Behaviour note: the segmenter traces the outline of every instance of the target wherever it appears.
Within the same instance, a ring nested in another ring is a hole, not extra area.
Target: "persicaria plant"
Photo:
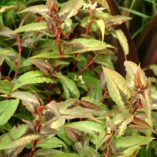
[[[131,19],[122,15],[111,15],[108,3],[104,0],[69,0],[61,4],[55,0],[48,0],[44,5],[35,1],[29,2],[25,5],[21,1],[1,8],[2,20],[0,34],[1,38],[0,43],[0,67],[1,65],[0,87],[0,156],[5,157],[111,157],[133,157],[137,156],[139,152],[145,151],[150,146],[151,151],[156,137],[156,100],[155,95],[157,92],[154,82],[155,78],[147,78],[144,72],[139,65],[127,60],[127,56],[129,52],[127,39],[122,31],[117,26]],[[115,71],[115,64],[117,60],[117,55],[116,51],[117,47],[113,46],[114,41],[118,41],[124,53],[125,59],[124,63],[126,71],[125,77]],[[10,12],[14,13],[13,21],[5,21],[4,19]]]

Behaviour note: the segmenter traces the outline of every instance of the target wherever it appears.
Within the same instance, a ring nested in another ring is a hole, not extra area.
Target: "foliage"
[[[0,142],[0,156],[7,157],[27,156],[33,157],[63,157],[67,156],[72,157],[130,157],[137,156],[142,157],[142,154],[149,148],[147,153],[151,154],[151,150],[156,156],[156,131],[157,127],[156,122],[156,96],[157,90],[155,85],[156,81],[155,77],[148,78],[140,66],[131,61],[126,61],[129,51],[127,39],[124,33],[120,29],[116,29],[117,26],[131,19],[122,15],[112,16],[106,1],[98,1],[100,0],[86,2],[83,0],[69,0],[61,4],[55,0],[48,0],[47,2],[38,0],[28,1],[20,0],[7,2],[2,1],[0,11],[0,34],[1,38],[0,43]],[[118,40],[124,52],[125,60],[124,64],[126,71],[125,77],[115,71],[115,65],[117,58],[115,51],[116,47],[112,46],[113,40]],[[157,68],[155,64],[148,67],[156,74]],[[8,15],[13,15],[11,20]]]

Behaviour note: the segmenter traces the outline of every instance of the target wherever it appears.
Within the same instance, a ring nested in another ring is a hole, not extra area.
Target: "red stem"
[[[18,58],[17,62],[16,69],[14,76],[14,79],[16,79],[18,74],[18,72],[20,65],[21,56],[22,52],[21,39],[20,35],[18,32],[17,37],[18,51]],[[20,27],[26,22],[30,15],[30,13],[28,13],[22,20],[19,26]]]
[[[93,11],[91,8],[89,11],[89,15],[91,18],[90,17],[90,22],[89,22],[85,32],[85,37],[88,37],[89,32],[92,24],[94,21],[94,19],[92,19]],[[71,71],[74,72],[77,66],[78,62],[79,61],[75,61],[74,65],[73,66]],[[80,55],[79,52],[76,56],[76,57]],[[79,75],[79,74],[78,73],[78,75]]]
[[[82,68],[78,74],[78,76],[82,74],[89,66],[93,65],[96,59],[97,55],[95,54],[91,61],[86,65]]]
[[[94,21],[94,19],[92,19],[93,11],[91,8],[89,11],[89,15],[91,18],[90,17],[90,22],[89,22],[85,32],[85,37],[88,37],[89,32],[92,24]],[[75,62],[72,68],[72,72],[74,72],[77,66],[78,62],[79,61],[75,61]],[[76,57],[80,55],[79,52],[76,56]],[[94,62],[92,64],[87,67],[87,68],[93,64]],[[82,73],[81,70],[80,72]],[[83,69],[82,68],[82,70],[83,70]],[[86,69],[85,68],[85,70],[86,70]],[[79,75],[79,74],[78,73],[78,75]]]
[[[22,51],[21,41],[20,34],[17,34],[17,38],[18,50],[18,58],[17,62],[16,69],[14,77],[15,80],[17,78],[18,72],[20,65],[20,63]]]
[[[74,72],[76,70],[78,62],[79,61],[75,60],[74,64],[71,70],[71,72]],[[77,57],[81,54],[79,53],[75,55],[77,56],[75,57]]]
[[[37,108],[38,120],[36,121],[35,132],[35,133],[39,134],[40,132],[40,131],[42,124],[42,115],[45,108],[46,110],[46,107],[41,105],[40,104]],[[37,148],[36,147],[37,143],[38,145],[39,139],[38,139],[34,141],[33,144],[31,151],[29,154],[29,157],[33,157],[34,154]]]
[[[61,29],[61,22],[56,10],[54,10],[55,13],[53,17],[55,21],[57,24],[57,33],[56,40],[58,44],[58,47],[60,55],[60,59],[61,61],[64,57],[64,51],[62,50],[61,37],[62,32]]]
[[[85,37],[87,37],[89,33],[91,26],[94,21],[92,18],[88,24],[87,29],[86,27]]]
[[[94,19],[92,18],[94,10],[92,9],[89,10],[90,21],[87,26],[85,33],[85,37],[87,37],[89,33],[91,26],[94,21]]]

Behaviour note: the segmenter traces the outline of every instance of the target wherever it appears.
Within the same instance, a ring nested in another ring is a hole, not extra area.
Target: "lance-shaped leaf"
[[[4,123],[8,123],[7,122],[13,115],[16,110],[19,103],[19,100],[3,100],[5,101],[0,101],[0,126],[6,124]]]
[[[126,79],[129,87],[133,89],[137,88],[142,89],[146,88],[148,85],[148,80],[145,74],[140,67],[141,66],[138,66],[134,63],[130,61],[125,61],[125,63],[124,63],[127,74],[126,75]]]
[[[50,126],[51,129],[60,130],[61,126],[62,128],[65,123],[65,119],[64,118],[60,118],[58,119],[57,119],[53,121],[52,122]]]
[[[51,137],[47,138],[43,138],[37,146],[37,147],[41,148],[45,148],[48,149],[49,148],[50,149],[55,148],[59,148],[63,147],[67,149],[66,145],[63,141],[56,137]]]
[[[18,7],[16,5],[12,5],[4,6],[2,5],[0,9],[0,14],[5,12],[9,10],[16,9]]]
[[[53,149],[39,149],[39,151],[38,149],[34,155],[34,157],[53,157],[51,156],[56,157],[83,157],[83,156],[76,153],[68,153],[60,151]]]
[[[62,4],[61,9],[59,13],[60,16],[66,16],[66,18],[69,18],[76,15],[81,7],[82,7],[83,3],[83,0],[76,0],[78,1],[74,0],[69,0],[69,1]]]
[[[135,80],[134,82],[135,78],[135,75],[138,67],[137,64],[134,63],[130,61],[125,61],[124,64],[126,72],[126,79],[128,86],[132,89],[136,88],[135,87]]]
[[[127,128],[128,124],[129,124],[133,121],[134,115],[133,115],[127,111],[125,112],[123,112],[118,114],[113,118],[112,122],[116,127],[117,125],[117,129],[116,133],[117,131],[117,136],[121,136],[124,135],[125,131]]]
[[[0,80],[0,93],[6,94],[10,94],[12,92],[13,84],[7,80]]]
[[[78,152],[80,152],[78,153],[86,157],[88,156],[89,157],[100,157],[99,153],[93,148],[89,146],[81,144],[81,142],[77,142],[75,145],[75,147],[77,151]]]
[[[76,38],[78,39],[74,39],[69,43],[76,49],[72,50],[71,49],[71,53],[82,53],[92,51],[96,51],[103,50],[109,48],[113,48],[112,46],[104,42],[94,39]]]
[[[138,66],[135,76],[135,80],[134,80],[135,82],[135,86],[139,89],[144,89],[148,87],[148,80],[145,74],[140,67],[141,66]]]
[[[119,149],[130,147],[137,146],[141,147],[140,146],[149,144],[154,138],[152,137],[143,136],[137,135],[133,135],[135,136],[128,136],[116,138],[115,139],[114,141],[116,145],[116,148],[121,148]]]
[[[132,18],[121,15],[117,15],[113,16],[109,16],[109,17],[104,19],[105,25],[109,27],[111,26],[118,25],[122,24],[122,23],[131,19]]]
[[[21,125],[19,126],[13,127],[9,132],[0,136],[0,150],[1,150],[3,149],[13,141],[14,141],[22,137],[28,130],[28,126],[26,125]]]
[[[47,77],[40,71],[36,70],[37,71],[30,71],[25,73],[18,78],[15,82],[14,88],[13,89],[14,91],[22,86],[27,85],[42,83],[53,83],[56,81],[51,78]]]
[[[104,41],[105,29],[105,24],[103,19],[99,19],[101,20],[97,20],[96,23],[99,28],[101,32],[102,37],[102,41]]]
[[[26,32],[35,31],[40,31],[44,30],[48,28],[46,22],[40,22],[36,23],[31,23],[20,27],[13,31],[16,33]]]
[[[113,70],[109,68],[103,67],[103,71],[105,79],[107,83],[108,90],[110,95],[113,100],[117,105],[120,109],[124,109],[125,107],[125,101],[126,101],[131,97],[131,93],[130,90],[127,85],[126,81],[120,74]]]
[[[143,107],[146,115],[146,119],[149,125],[152,127],[152,109],[151,98],[150,93],[151,95],[150,90],[151,89],[145,89],[144,92],[144,96]]]
[[[40,104],[40,102],[37,97],[37,96],[29,92],[28,92],[17,91],[13,93],[12,92],[11,97],[18,99],[19,99],[23,102],[22,103],[26,108],[26,109],[32,113],[35,113],[35,110],[36,106]]]
[[[15,56],[16,51],[14,49],[10,48],[4,48],[0,47],[0,56],[5,56],[3,57],[7,56],[11,56],[9,57]]]
[[[125,57],[127,56],[129,52],[129,48],[127,39],[123,31],[121,30],[115,30],[114,34],[112,35],[116,38],[117,38],[123,50]]]
[[[80,96],[79,90],[78,89],[74,81],[69,78],[68,77],[58,73],[56,76],[58,78],[62,85],[64,90],[64,94],[66,98],[66,99],[73,98],[79,98]]]
[[[20,13],[30,12],[36,14],[38,14],[46,18],[48,18],[48,11],[49,11],[47,6],[45,5],[34,5],[36,6],[31,6],[21,11]]]
[[[64,126],[67,127],[68,127],[76,129],[80,131],[82,131],[86,133],[93,134],[99,133],[99,134],[103,132],[104,132],[105,128],[104,124],[97,123],[92,121],[79,121],[81,122],[76,122],[70,123]]]
[[[39,137],[39,135],[31,134],[26,136],[25,136],[21,138],[11,142],[10,143],[5,145],[0,148],[0,150],[7,149],[14,149],[21,146],[26,146],[24,145],[29,144],[33,141],[38,139]]]
[[[45,59],[53,58],[51,59],[56,59],[60,58],[60,54],[57,52],[49,52],[45,51],[47,52],[42,52],[38,54],[27,59],[25,64],[27,64],[27,62],[28,62],[32,59],[44,59],[47,58]],[[70,54],[65,54],[64,58],[70,58],[71,57]]]

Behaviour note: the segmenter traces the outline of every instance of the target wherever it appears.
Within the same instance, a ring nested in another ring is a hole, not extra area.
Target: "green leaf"
[[[51,137],[49,138],[45,138],[39,141],[41,142],[36,146],[39,148],[47,148],[45,149],[49,148],[47,149],[57,148],[61,148],[62,147],[67,149],[66,145],[63,141],[56,137]]]
[[[3,125],[8,122],[8,120],[12,117],[16,110],[18,106],[19,102],[19,100],[3,100],[5,101],[0,101],[0,125]]]
[[[112,120],[112,123],[117,126],[117,131],[116,129],[117,135],[117,136],[121,136],[124,135],[126,128],[127,130],[128,124],[129,124],[133,121],[134,115],[133,115],[127,111],[126,112],[120,113],[115,116]]]
[[[88,97],[90,97],[95,100],[97,101],[101,101],[100,100],[102,97],[102,88],[101,88],[99,79],[98,79],[95,77],[90,74],[92,73],[87,73],[83,75],[83,80],[85,81],[85,85],[88,86],[86,87],[91,89],[88,93]]]
[[[32,112],[30,113],[35,113],[36,106],[41,104],[40,103],[40,102],[36,95],[35,95],[30,92],[24,92],[18,91],[13,93],[12,92],[11,97],[18,99],[20,99],[22,101],[22,105],[24,105],[28,111]]]
[[[66,98],[66,99],[73,98],[79,98],[80,96],[79,90],[78,89],[74,81],[69,78],[68,77],[58,73],[56,76],[58,78],[62,85],[64,90],[64,94]]]
[[[83,0],[76,0],[78,1],[74,0],[69,0],[69,1],[64,3],[61,5],[61,9],[59,13],[60,16],[65,16],[66,14],[66,18],[69,18],[76,15],[81,7],[82,7],[83,3]]]
[[[31,134],[28,135],[23,137],[19,139],[12,141],[9,143],[1,147],[0,146],[0,150],[9,149],[14,149],[21,146],[26,146],[24,145],[29,144],[33,141],[38,139],[39,137],[39,135]]]
[[[52,129],[59,130],[62,126],[63,128],[63,126],[65,123],[65,119],[64,118],[60,118],[56,120],[51,123],[50,128]]]
[[[93,134],[99,133],[99,134],[105,130],[104,126],[105,128],[104,124],[97,123],[92,121],[79,121],[81,122],[76,122],[70,123],[64,126],[67,127],[73,128],[86,133]]]
[[[51,156],[56,157],[84,157],[80,155],[75,153],[68,153],[56,150],[52,149],[40,149],[38,150],[37,150],[34,156],[35,157],[53,157]]]
[[[44,76],[44,75],[41,71],[35,70],[37,71],[31,71],[27,72],[22,75],[16,80],[15,79],[15,84],[13,89],[14,91],[19,88],[23,86],[28,85],[42,83],[54,83],[55,81],[51,78]]]
[[[11,56],[9,57],[15,56],[15,50],[11,48],[1,48],[0,46],[0,56]]]
[[[57,104],[59,112],[62,115],[64,115],[64,118],[70,120],[68,119],[73,119],[80,118],[87,119],[87,118],[91,120],[99,122],[97,121],[100,121],[96,118],[93,116],[97,114],[98,116],[103,114],[104,115],[103,109],[102,111],[99,107],[95,106],[97,105],[92,104],[92,107],[90,108],[89,105],[85,107],[79,105],[78,103],[79,103],[77,99],[68,99],[65,101],[61,102]],[[54,102],[51,102],[51,103],[53,106],[53,108],[55,108],[54,106]],[[98,110],[93,110],[96,108]],[[89,106],[90,109],[88,109]],[[84,103],[85,105],[85,102]],[[61,121],[62,123],[62,120]]]
[[[108,67],[112,69],[114,69],[113,60],[112,62],[113,56],[114,55],[106,54],[102,55],[104,54],[101,54],[97,55],[97,57],[95,61],[95,63],[99,64],[103,66]]]
[[[157,76],[157,65],[155,64],[151,65],[150,64],[149,69],[151,69],[152,70],[155,76]]]
[[[133,157],[137,156],[138,152],[140,148],[139,146],[132,146],[134,147],[130,147],[126,149],[120,150],[120,153],[115,155],[114,157]],[[119,154],[120,154],[120,155],[119,156]]]
[[[11,94],[13,88],[13,84],[7,80],[0,80],[0,93],[7,94]]]
[[[125,16],[121,15],[117,15],[113,16],[109,15],[108,17],[104,18],[104,20],[106,27],[110,27],[116,25],[118,25],[122,24],[122,23],[127,21],[131,19],[130,17]]]
[[[60,139],[68,146],[72,145],[73,143],[69,138],[67,135],[67,133],[66,133],[64,128],[62,128],[58,131],[57,135],[59,138]]]
[[[36,23],[31,23],[20,27],[13,31],[16,33],[26,32],[35,31],[39,31],[47,29],[47,25],[46,22],[40,22]]]
[[[79,142],[78,141],[75,145],[75,147],[77,151],[77,153],[78,151],[80,155],[81,154],[86,157],[100,157],[99,153],[93,148],[89,146],[84,145],[86,146],[83,145]]]
[[[107,111],[108,111],[108,109],[106,105],[103,103],[99,101],[101,100],[95,100],[94,98],[88,97],[82,97],[81,100],[86,101],[93,104],[99,108],[103,109],[104,112]],[[98,111],[99,115],[101,115],[100,112],[101,111]],[[102,114],[104,115],[104,113]]]
[[[141,68],[134,63],[130,61],[125,61],[124,66],[125,64],[126,73],[127,71],[126,77],[127,83],[130,88],[135,89],[137,88],[144,89],[148,87],[148,80],[145,74]]]
[[[9,28],[5,26],[2,26],[1,24],[0,29],[0,36],[8,37],[10,38],[14,38],[17,36],[12,32],[14,31]]]
[[[152,137],[142,136],[138,135],[134,135],[132,136],[128,136],[116,138],[115,139],[114,141],[116,145],[116,148],[122,149],[123,148],[131,147],[136,146],[140,146],[149,144],[154,138]]]
[[[51,59],[56,59],[60,58],[60,54],[57,52],[43,52],[41,53],[36,55],[30,58],[31,59],[36,59],[40,58],[41,60],[41,58],[43,59],[47,58],[45,59],[53,58]],[[64,58],[70,58],[71,56],[69,54],[65,54]],[[29,60],[29,59],[28,58],[28,60]],[[27,61],[27,60],[26,59],[26,61]]]
[[[103,67],[103,71],[104,75],[107,85],[109,93],[114,102],[116,103],[120,110],[121,109],[125,109],[125,101],[126,101],[131,97],[131,93],[130,90],[127,85],[126,81],[120,74],[113,70],[105,67]]]
[[[4,134],[0,136],[0,150],[1,150],[11,143],[11,142],[16,140],[23,136],[28,130],[28,126],[26,125],[21,125],[19,126],[13,127],[9,132],[9,133]]]
[[[115,30],[115,33],[114,38],[115,36],[118,40],[123,50],[125,57],[129,54],[129,48],[127,39],[123,31],[121,30]]]
[[[104,42],[94,39],[78,38],[77,39],[73,39],[70,43],[71,45],[75,46],[75,49],[77,50],[74,50],[70,53],[82,53],[92,51],[96,51],[103,50],[109,48],[113,48],[111,45],[107,44]]]
[[[65,23],[62,23],[61,28],[62,32],[67,33],[69,33],[73,31],[73,23],[72,19],[67,19],[63,22]]]
[[[9,6],[4,6],[0,7],[0,14],[5,12],[9,10],[16,9],[18,7],[15,5],[7,5]]]
[[[48,13],[48,7],[45,5],[34,5],[36,6],[31,6],[21,11],[20,13],[30,12],[36,14],[38,14],[46,18],[48,18],[49,17],[47,13]]]
[[[131,89],[135,89],[135,75],[137,71],[138,66],[134,63],[130,61],[125,61],[124,64],[126,72],[126,80],[128,85]]]
[[[105,27],[104,20],[102,19],[98,20],[96,20],[96,24],[97,24],[101,32],[102,37],[102,41],[104,41],[105,29]]]
[[[4,58],[4,56],[0,56],[0,65],[1,67],[4,61],[5,56]]]

